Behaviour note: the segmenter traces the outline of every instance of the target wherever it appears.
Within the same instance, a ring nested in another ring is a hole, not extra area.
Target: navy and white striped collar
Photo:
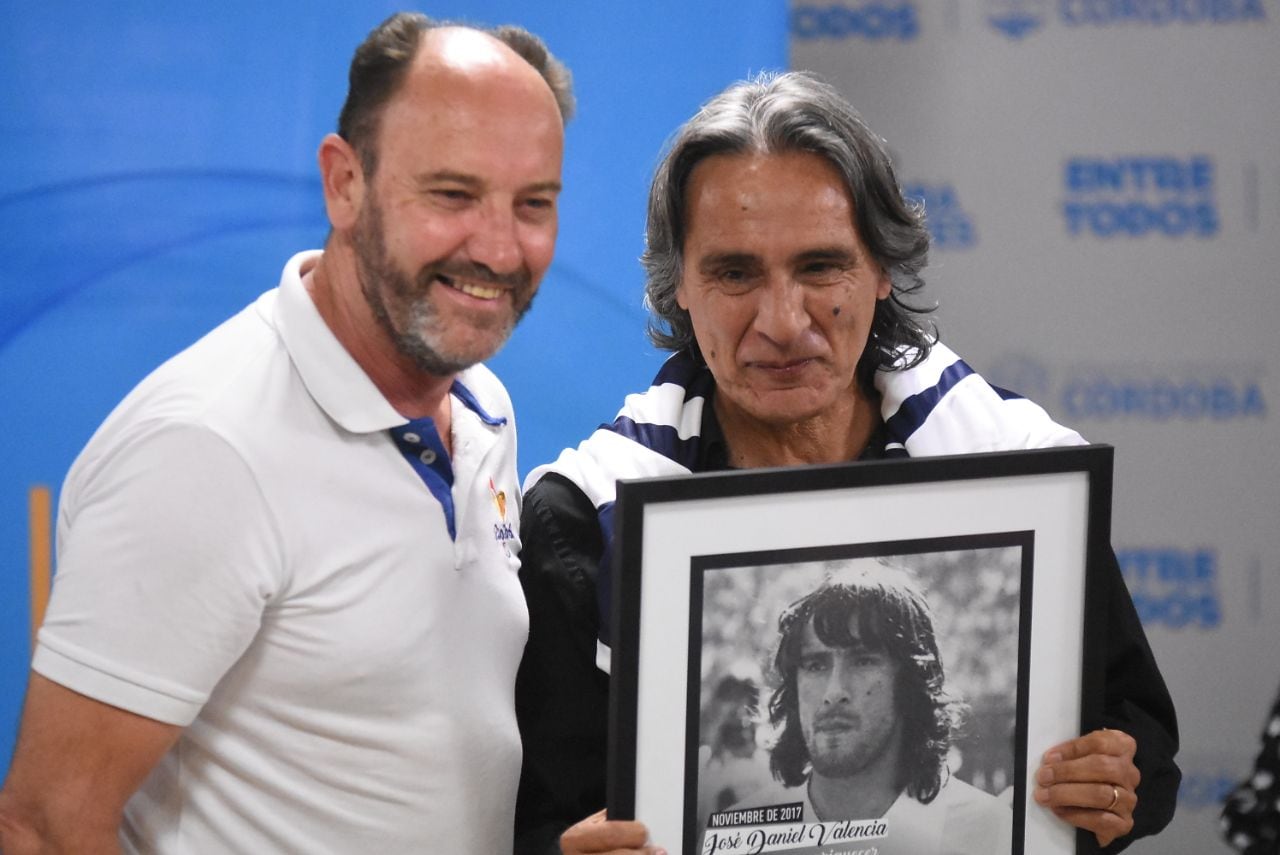
[[[874,379],[886,432],[885,456],[927,456],[1083,444],[1079,434],[1054,422],[1042,408],[1030,401],[989,384],[945,345],[936,342],[927,357],[910,368],[878,371]],[[602,425],[576,448],[565,450],[555,462],[534,469],[526,481],[526,489],[548,472],[558,472],[580,487],[597,506],[613,501],[617,479],[702,472],[704,410],[711,404],[715,386],[710,371],[683,351],[667,359],[647,391],[628,396],[613,423]]]

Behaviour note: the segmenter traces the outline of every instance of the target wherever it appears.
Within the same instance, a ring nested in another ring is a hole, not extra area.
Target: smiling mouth
[[[504,294],[504,289],[493,287],[488,287],[438,273],[436,279],[448,287],[461,292],[469,296],[485,300],[496,300]]]

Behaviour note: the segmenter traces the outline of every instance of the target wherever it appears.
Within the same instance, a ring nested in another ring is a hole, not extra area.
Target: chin
[[[452,361],[474,364],[491,358],[508,342],[510,334],[510,329],[493,327],[481,328],[473,326],[458,324],[445,335],[423,335],[422,338],[432,350],[447,357]]]
[[[819,415],[824,411],[825,407],[814,404],[808,396],[795,401],[773,399],[767,404],[759,403],[746,409],[747,414],[760,423],[779,428],[784,428],[790,425],[801,423]]]

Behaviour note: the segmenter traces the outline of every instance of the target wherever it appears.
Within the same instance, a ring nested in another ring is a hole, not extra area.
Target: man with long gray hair
[[[564,852],[603,852],[645,843],[644,826],[587,815],[603,806],[608,682],[611,525],[616,479],[719,470],[1074,445],[1085,441],[1026,399],[993,387],[939,341],[917,302],[930,239],[920,210],[903,198],[885,145],[834,89],[808,74],[767,74],[732,86],[709,102],[677,132],[653,179],[649,203],[645,265],[652,340],[673,353],[646,392],[629,396],[615,420],[526,479],[521,576],[531,612],[530,639],[517,681],[517,710],[527,751],[516,815],[521,852],[555,851],[558,836]],[[1084,736],[1047,749],[1034,797],[1068,823],[1091,831],[1110,853],[1165,826],[1172,814],[1178,782],[1176,714],[1116,564],[1112,559],[1100,571],[1109,629],[1104,712]]]

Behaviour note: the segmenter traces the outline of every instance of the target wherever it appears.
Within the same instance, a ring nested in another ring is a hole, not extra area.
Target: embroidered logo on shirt
[[[515,539],[515,533],[507,518],[507,501],[505,491],[498,490],[492,478],[489,478],[489,488],[493,502],[499,517],[499,522],[494,525],[495,541],[501,545],[505,553],[510,557],[511,553],[509,542]]]

